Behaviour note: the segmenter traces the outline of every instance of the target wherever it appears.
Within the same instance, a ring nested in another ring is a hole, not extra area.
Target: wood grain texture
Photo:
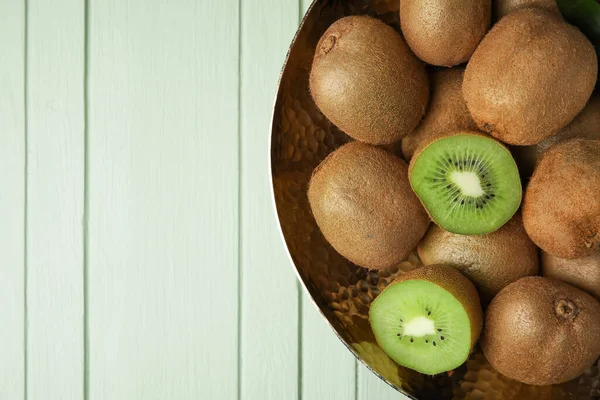
[[[25,284],[24,280],[25,272],[25,172],[25,66],[25,14],[24,1],[1,0],[0,5],[0,45],[3,50],[0,65],[0,126],[0,168],[0,185],[3,189],[0,198],[0,270],[2,277],[0,281],[0,314],[2,321],[0,332],[0,399],[24,399],[25,377]]]
[[[302,332],[303,352],[302,356],[303,396],[304,400],[317,399],[336,399],[345,400],[356,399],[356,359],[337,337],[306,293],[303,292],[301,297],[303,314],[302,315]],[[300,0],[301,21],[313,0]]]
[[[302,317],[303,363],[303,388],[302,393],[305,400],[317,399],[346,400],[356,399],[355,370],[355,358],[335,334],[309,298],[303,294],[303,313]]]
[[[28,359],[27,400],[84,399],[84,283],[83,230],[84,194],[84,23],[84,3],[77,0],[29,0],[28,7],[28,201],[27,250],[28,268],[27,283],[28,325],[27,348]]]
[[[242,270],[241,359],[240,371],[241,381],[241,399],[298,400],[301,395],[301,364],[299,343],[298,284],[279,233],[269,186],[269,151],[270,117],[276,91],[277,79],[289,45],[298,24],[299,5],[297,0],[246,0],[242,2],[241,39],[241,81],[242,221]]]
[[[310,6],[313,2],[313,0],[299,0],[300,2],[301,14],[303,15],[300,15],[300,19],[302,19],[304,15]]]
[[[391,387],[382,380],[361,363],[358,363],[358,377],[357,400],[370,400],[374,399],[381,400],[408,400],[408,398]]]
[[[89,99],[89,230],[88,234],[89,336],[89,400],[237,399],[238,243],[238,0],[203,1],[189,0],[91,0],[90,18]]]

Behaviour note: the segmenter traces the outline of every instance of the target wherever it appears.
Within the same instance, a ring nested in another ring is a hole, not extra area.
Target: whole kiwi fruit
[[[543,251],[541,257],[542,271],[543,276],[554,279],[560,280],[586,291],[597,298],[600,298],[600,251],[595,251],[590,255],[582,258],[574,259],[565,259],[557,257]]]
[[[495,232],[485,235],[458,235],[443,230],[436,225],[432,225],[418,247],[418,253],[424,265],[443,264],[453,266],[473,282],[478,289],[483,301],[487,303],[502,289],[511,283],[525,276],[537,275],[539,268],[539,258],[537,248],[529,238],[524,230],[520,214],[516,214],[511,220]]]
[[[351,16],[340,19],[330,26],[318,42],[310,75],[310,91],[317,106],[330,121],[347,134],[357,140],[378,145],[396,142],[415,128],[424,114],[428,101],[429,92],[428,79],[424,66],[412,52],[400,34],[380,20],[365,16]]]
[[[558,133],[560,129],[568,125],[585,106],[593,91],[597,76],[598,64],[594,48],[587,38],[576,28],[566,23],[563,19],[544,9],[526,8],[511,13],[499,21],[484,38],[467,65],[463,86],[463,92],[469,111],[481,129],[506,143],[516,145],[532,145]]]
[[[411,190],[408,178],[408,166],[404,161],[380,148],[358,142],[352,142],[343,146],[329,155],[315,170],[309,184],[308,197],[312,212],[318,225],[327,241],[343,256],[355,264],[371,269],[380,269],[389,267],[405,259],[416,246],[427,230],[429,223],[429,219],[416,196]]]
[[[586,106],[576,118],[556,135],[548,138],[536,145],[530,146],[523,146],[513,147],[511,150],[516,160],[521,172],[522,176],[530,177],[541,154],[553,145],[562,141],[574,138],[579,138],[595,140],[600,140],[600,96],[594,94]]]
[[[575,378],[591,367],[600,354],[600,303],[587,293],[563,282],[541,277],[525,277],[504,288],[493,300],[487,309],[481,346],[487,359],[499,372],[510,378],[532,385],[548,385],[561,383]]]
[[[579,139],[573,139],[558,144],[552,147],[541,156],[531,179],[526,189],[522,209],[524,226],[529,236],[538,247],[551,254],[563,258],[579,258],[592,254],[600,244],[600,141]]]
[[[419,147],[446,134],[457,131],[470,131],[477,130],[477,126],[471,116],[464,101],[462,93],[462,84],[465,70],[462,66],[453,68],[437,70],[431,74],[431,93],[428,111],[422,121],[413,132],[402,139],[402,153],[408,162]]]
[[[558,15],[561,15],[556,0],[495,0],[494,14],[495,20],[498,20],[512,12],[520,9],[532,7],[545,9]]]
[[[478,45],[485,35],[491,25],[491,0],[402,0],[400,6],[400,16],[402,32],[409,46],[420,59],[430,64],[440,66],[454,66],[468,61]]]

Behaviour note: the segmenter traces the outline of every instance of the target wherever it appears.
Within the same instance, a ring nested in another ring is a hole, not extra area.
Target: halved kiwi
[[[517,166],[508,149],[492,138],[473,132],[460,132],[453,135],[435,140],[417,153],[410,162],[409,177],[411,186],[436,224],[446,231],[463,235],[486,234],[495,231],[511,219],[519,207],[522,195],[522,188]]]
[[[370,323],[378,343],[385,353],[400,365],[428,375],[433,375],[456,368],[466,361],[481,332],[483,317],[478,295],[474,285],[454,268],[442,265],[435,265],[421,268],[402,275],[385,289],[372,303],[369,313]]]

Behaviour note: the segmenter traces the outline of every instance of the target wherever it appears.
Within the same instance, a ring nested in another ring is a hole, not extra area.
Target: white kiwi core
[[[481,196],[485,194],[485,193],[481,185],[481,181],[475,172],[467,171],[453,171],[450,175],[450,179],[457,185],[463,195],[476,198]]]
[[[423,316],[418,316],[409,321],[404,324],[404,335],[408,336],[417,337],[421,337],[435,334],[435,326],[434,322],[430,319]]]

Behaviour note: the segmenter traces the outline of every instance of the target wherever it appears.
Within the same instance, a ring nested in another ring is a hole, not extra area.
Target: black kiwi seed
[[[427,343],[429,343],[427,339],[424,341]]]
[[[412,337],[410,340],[411,343],[414,343],[412,342],[414,341]]]
[[[441,341],[442,340],[445,340],[444,336],[440,336]]]
[[[438,328],[437,331],[440,332],[443,330],[440,328]]]
[[[436,346],[436,342],[434,340],[433,342],[433,346]]]

